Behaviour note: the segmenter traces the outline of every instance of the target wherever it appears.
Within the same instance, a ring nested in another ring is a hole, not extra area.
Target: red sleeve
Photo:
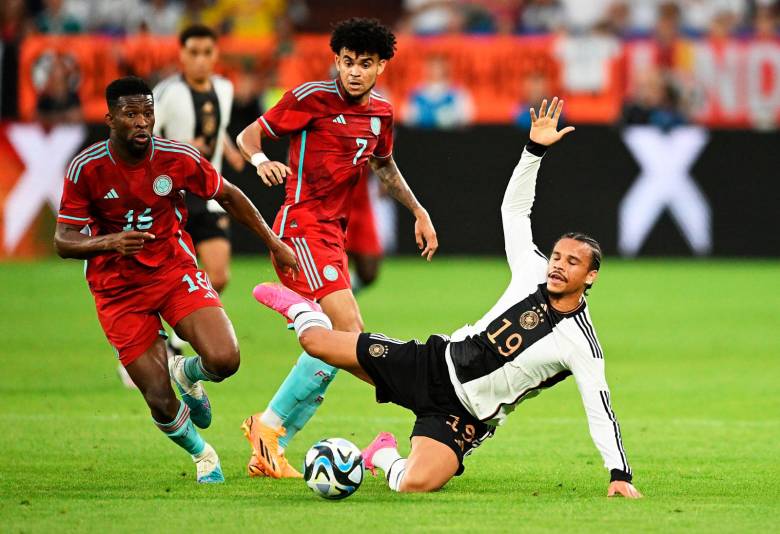
[[[314,117],[313,115],[310,101],[314,99],[298,100],[291,91],[287,91],[277,104],[265,112],[257,121],[267,135],[273,138],[278,138],[304,129]]]
[[[70,178],[66,177],[64,181],[64,186],[57,218],[58,223],[70,224],[83,227],[90,222],[89,206],[90,202],[84,174],[82,174],[81,179],[77,182],[72,181]]]
[[[209,161],[200,155],[198,163],[193,162],[192,170],[186,176],[183,189],[203,199],[212,199],[219,195],[223,187],[224,182],[222,176],[212,165]]]
[[[393,116],[392,113],[390,115],[382,120],[382,128],[380,132],[377,144],[374,150],[373,156],[377,158],[386,158],[392,155],[393,147]]]

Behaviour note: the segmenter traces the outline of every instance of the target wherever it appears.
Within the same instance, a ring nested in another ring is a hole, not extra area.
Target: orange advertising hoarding
[[[431,57],[446,60],[452,83],[470,93],[475,109],[475,123],[511,123],[525,97],[524,82],[529,76],[544,76],[550,91],[567,98],[567,119],[574,123],[614,123],[637,75],[660,64],[663,54],[653,40],[607,43],[614,51],[592,60],[605,43],[594,45],[593,39],[551,35],[532,37],[502,36],[464,36],[425,38],[400,35],[397,53],[378,85],[394,103],[399,114],[412,91],[427,78]],[[723,41],[681,40],[675,45],[671,67],[690,99],[695,122],[717,127],[770,127],[780,119],[780,40],[732,40]],[[178,47],[176,39],[141,35],[120,39],[97,36],[56,37],[40,36],[27,39],[22,47],[20,67],[20,112],[24,120],[34,118],[36,102],[45,74],[46,61],[53,53],[68,56],[78,69],[78,93],[86,120],[101,121],[105,111],[103,91],[108,82],[121,75],[136,74],[153,82],[177,69]],[[222,38],[219,71],[235,80],[243,71],[267,80],[273,78],[287,90],[305,82],[329,77],[333,59],[326,35],[300,35],[282,46],[271,39]],[[596,83],[581,89],[576,86],[575,70],[582,74],[584,60],[589,70],[597,70]]]

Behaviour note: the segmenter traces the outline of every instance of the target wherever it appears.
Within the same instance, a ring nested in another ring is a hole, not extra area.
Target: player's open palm
[[[612,482],[611,481],[608,491],[608,497],[621,496],[632,499],[637,499],[642,498],[642,495],[631,483],[617,480]]]
[[[543,100],[540,106],[538,117],[534,109],[530,107],[531,122],[530,139],[534,142],[546,146],[552,145],[561,139],[565,135],[576,129],[572,125],[557,131],[558,122],[563,108],[564,101],[554,97],[548,109],[546,99]]]
[[[257,165],[257,173],[265,185],[269,186],[280,185],[283,183],[285,177],[292,174],[291,169],[285,164],[275,161],[267,161]]]

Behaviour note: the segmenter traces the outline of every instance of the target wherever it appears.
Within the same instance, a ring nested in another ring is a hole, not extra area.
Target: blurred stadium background
[[[780,182],[772,178],[778,166],[777,125],[780,118],[780,53],[778,2],[766,0],[634,0],[456,0],[448,1],[202,0],[178,1],[106,0],[5,0],[0,8],[2,78],[0,146],[0,258],[47,256],[64,165],[80,148],[105,136],[103,90],[108,81],[124,74],[137,74],[153,84],[176,70],[178,57],[177,32],[192,21],[216,27],[222,36],[219,71],[234,82],[236,94],[230,129],[234,134],[278,100],[284,90],[310,80],[327,78],[332,60],[326,44],[331,22],[353,15],[376,16],[400,32],[399,51],[378,87],[396,105],[397,159],[439,224],[443,254],[501,254],[501,236],[495,231],[499,198],[507,168],[513,164],[529,123],[528,106],[553,93],[566,99],[565,122],[581,127],[575,140],[555,149],[562,154],[548,164],[557,181],[542,183],[542,193],[566,180],[578,194],[556,196],[557,210],[539,210],[536,228],[543,244],[569,227],[581,227],[600,237],[608,254],[776,256],[780,253],[780,235],[774,231]],[[406,217],[394,218],[392,208],[383,210],[383,234],[388,250],[411,251]],[[239,176],[225,175],[244,187],[268,215],[279,205],[281,191],[261,192],[249,169]],[[259,244],[239,229],[233,243],[238,252],[254,252]],[[279,158],[285,156],[284,144],[268,149]],[[29,155],[43,152],[48,157],[31,161]]]
[[[469,462],[475,468],[440,495],[408,499],[416,505],[400,518],[387,504],[395,499],[375,480],[341,508],[317,506],[315,513],[327,530],[364,528],[363,513],[378,521],[371,530],[486,529],[486,515],[498,531],[517,531],[516,517],[540,528],[579,530],[615,528],[728,531],[776,529],[778,480],[780,315],[778,207],[780,203],[780,6],[772,0],[186,0],[1,0],[0,5],[0,280],[5,304],[0,311],[2,386],[0,447],[7,455],[0,469],[0,530],[137,530],[148,524],[151,498],[163,513],[212,511],[203,528],[250,531],[277,524],[296,531],[288,515],[323,503],[297,500],[305,491],[297,485],[272,485],[242,476],[247,448],[237,429],[242,418],[265,403],[297,354],[293,339],[247,298],[246,289],[260,278],[274,278],[260,242],[234,224],[235,274],[223,300],[236,325],[244,357],[241,373],[212,392],[218,412],[208,438],[219,444],[230,485],[210,494],[176,481],[190,464],[157,434],[138,395],[121,389],[78,263],[55,260],[51,244],[65,166],[81,148],[108,135],[103,123],[105,84],[120,75],[136,74],[154,84],[177,69],[177,32],[194,21],[209,24],[221,33],[219,72],[231,79],[237,91],[229,130],[234,135],[298,83],[329,77],[328,33],[332,22],[351,16],[374,16],[398,30],[399,48],[377,88],[395,104],[397,130],[395,156],[408,181],[430,212],[442,244],[432,266],[413,258],[391,259],[377,285],[359,297],[368,326],[404,338],[453,329],[480,316],[501,290],[506,277],[498,208],[506,181],[527,138],[528,106],[551,94],[566,98],[564,120],[578,131],[553,149],[542,167],[533,222],[542,251],[564,230],[583,230],[599,238],[609,258],[591,300],[626,441],[646,503],[622,510],[601,499],[605,478],[588,437],[574,385],[568,384],[519,409],[517,418]],[[300,457],[308,444],[330,432],[364,442],[382,428],[406,435],[410,418],[403,411],[371,405],[371,392],[345,376],[289,453]],[[410,218],[375,189],[375,202],[387,255],[414,253]],[[226,166],[224,175],[244,189],[270,221],[282,200],[282,189],[266,190],[249,169],[237,174]],[[285,142],[266,144],[271,158],[286,158]]]

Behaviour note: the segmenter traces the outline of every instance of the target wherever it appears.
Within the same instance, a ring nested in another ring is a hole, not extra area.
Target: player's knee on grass
[[[430,477],[423,473],[407,470],[403,478],[399,487],[399,492],[432,492],[441,489],[449,480],[449,479],[441,481],[441,477],[437,477],[437,479]]]

